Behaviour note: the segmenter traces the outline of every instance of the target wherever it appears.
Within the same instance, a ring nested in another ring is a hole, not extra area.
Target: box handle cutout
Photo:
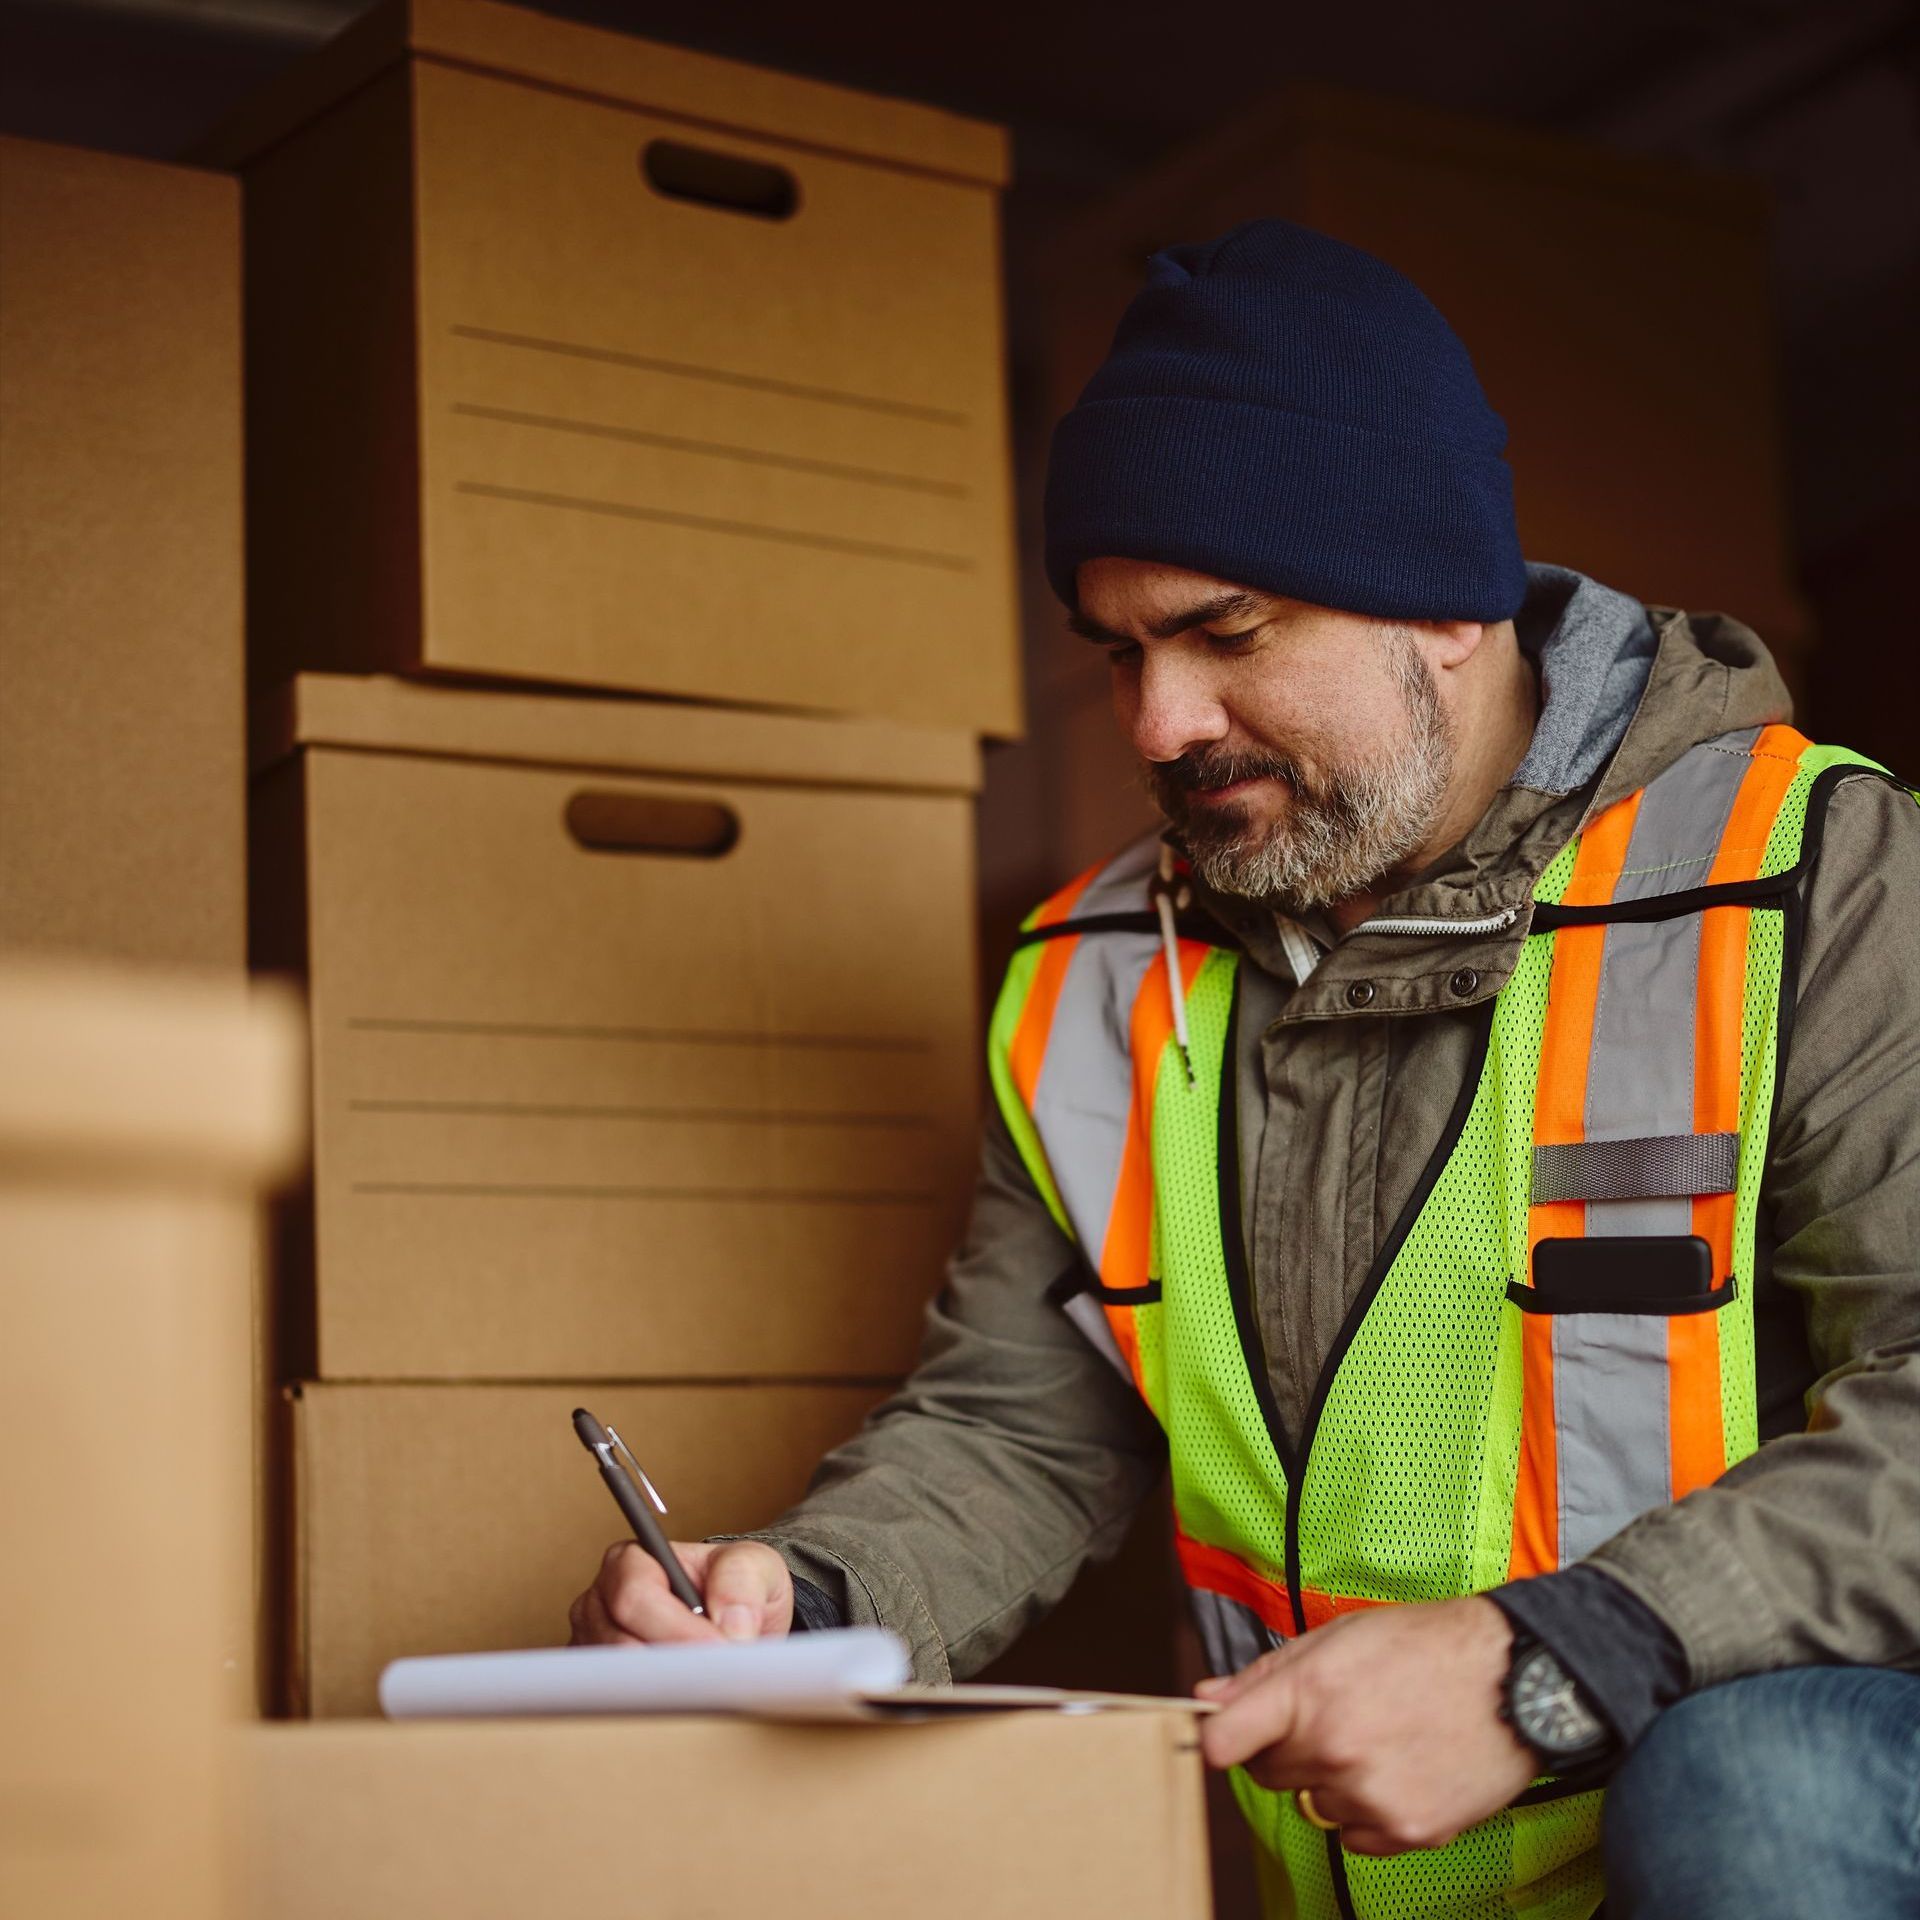
[[[785,167],[669,140],[656,139],[647,144],[640,157],[641,172],[654,189],[665,196],[768,220],[791,219],[800,204],[799,183]]]
[[[627,854],[656,854],[713,859],[728,855],[740,838],[740,821],[732,809],[718,802],[611,790],[581,789],[568,798],[563,817],[567,831],[578,846],[591,851]]]

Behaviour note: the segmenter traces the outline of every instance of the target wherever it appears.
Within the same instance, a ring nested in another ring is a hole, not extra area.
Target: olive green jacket
[[[1905,794],[1866,774],[1836,791],[1809,896],[1806,941],[1764,1196],[1757,1289],[1763,1446],[1715,1484],[1633,1522],[1591,1558],[1664,1621],[1683,1647],[1693,1686],[1800,1662],[1920,1665],[1920,810]],[[1247,903],[1207,900],[1248,951],[1240,979],[1242,1185],[1255,1305],[1276,1407],[1294,1432],[1339,1326],[1436,1143],[1469,1068],[1473,1006],[1498,991],[1516,964],[1539,873],[1584,821],[1647,782],[1698,740],[1788,717],[1787,691],[1759,639],[1730,617],[1650,608],[1658,649],[1626,733],[1598,774],[1567,795],[1511,783],[1461,844],[1378,913],[1464,920],[1520,911],[1503,932],[1410,937],[1353,930],[1295,982],[1300,933]],[[970,1230],[927,1320],[919,1368],[819,1470],[805,1499],[760,1534],[857,1624],[882,1623],[906,1639],[919,1680],[943,1681],[979,1670],[1061,1597],[1085,1562],[1111,1555],[1164,1468],[1164,1437],[1131,1388],[1047,1298],[1048,1285],[1076,1259],[997,1120],[989,1122]]]

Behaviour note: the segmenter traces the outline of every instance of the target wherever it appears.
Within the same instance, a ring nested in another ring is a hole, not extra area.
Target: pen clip
[[[666,1504],[656,1490],[635,1456],[616,1430],[609,1424],[605,1429],[612,1446],[616,1448],[632,1475],[636,1478],[660,1513],[664,1515],[669,1511]]]

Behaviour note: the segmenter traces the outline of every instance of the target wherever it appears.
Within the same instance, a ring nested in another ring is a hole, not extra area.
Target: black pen
[[[672,1594],[696,1615],[705,1616],[703,1602],[642,1495],[641,1488],[663,1514],[667,1509],[635,1457],[614,1429],[604,1428],[585,1408],[577,1408],[572,1415],[574,1428],[583,1445],[598,1458],[601,1475],[628,1522],[639,1544],[664,1568]]]

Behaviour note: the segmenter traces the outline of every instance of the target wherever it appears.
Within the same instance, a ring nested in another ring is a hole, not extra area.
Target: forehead
[[[1216,620],[1242,621],[1267,617],[1280,603],[1276,596],[1223,578],[1157,562],[1102,558],[1080,564],[1076,577],[1078,609],[1069,624],[1090,638],[1137,637],[1168,638],[1195,625]]]

